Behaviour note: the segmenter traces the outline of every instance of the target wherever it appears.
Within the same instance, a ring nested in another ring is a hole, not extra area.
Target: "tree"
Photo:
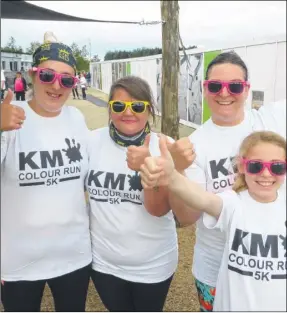
[[[17,50],[16,46],[16,42],[15,38],[11,36],[9,39],[6,47],[12,51],[16,51]]]
[[[86,58],[87,57],[89,56],[89,53],[87,49],[86,45],[84,45],[81,50],[81,56]]]
[[[179,139],[179,126],[178,103],[178,84],[179,62],[179,22],[178,18],[179,14],[178,0],[170,1],[166,1],[160,0],[161,8],[161,19],[166,22],[162,26],[162,77],[161,84],[162,88],[161,93],[162,111],[161,132],[171,137],[176,140]]]
[[[26,49],[26,51],[28,54],[33,54],[37,48],[41,45],[41,43],[37,41],[33,41],[29,44],[31,45]]]
[[[94,55],[91,60],[91,62],[100,62],[100,59],[98,55]]]
[[[16,53],[23,53],[23,50],[21,46],[16,47],[16,42],[15,38],[11,36],[8,41],[7,45],[3,47],[1,47],[1,51],[3,52]]]
[[[76,68],[77,66],[77,71],[87,71],[85,72],[89,71],[89,64],[90,64],[89,60],[85,58],[82,56],[78,55],[77,57],[76,55],[76,62],[77,60]]]

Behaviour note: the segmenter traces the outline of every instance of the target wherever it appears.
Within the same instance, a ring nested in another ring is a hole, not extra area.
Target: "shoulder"
[[[103,128],[96,129],[91,131],[91,138],[95,139],[100,138],[106,138],[106,136],[109,136],[109,127],[101,127]]]
[[[77,108],[73,106],[68,105],[64,105],[64,107],[62,109],[64,112],[75,118],[82,119],[84,119],[84,116],[82,112]]]
[[[192,143],[198,142],[207,139],[210,135],[210,129],[212,129],[212,123],[211,119],[208,119],[207,121],[194,131],[193,131],[191,135],[189,135],[189,138]]]
[[[232,201],[230,202],[240,201],[241,199],[241,193],[237,193],[233,190],[226,190],[220,193],[217,193],[217,194],[221,199],[222,197],[223,202],[229,201],[228,202]]]

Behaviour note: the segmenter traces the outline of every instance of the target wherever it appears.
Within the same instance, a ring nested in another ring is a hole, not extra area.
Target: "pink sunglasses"
[[[79,80],[74,76],[67,74],[58,73],[50,69],[46,68],[33,67],[33,72],[36,72],[39,79],[42,83],[47,84],[52,84],[57,80],[59,81],[60,85],[64,88],[73,88]]]
[[[271,175],[276,176],[281,176],[286,174],[286,162],[284,161],[279,161],[265,162],[258,160],[250,160],[242,158],[241,160],[242,162],[245,166],[246,172],[252,175],[254,175],[262,173],[266,167],[268,169]]]
[[[229,81],[205,80],[203,84],[203,85],[207,87],[208,92],[212,94],[216,94],[220,93],[223,89],[225,86],[230,94],[238,95],[242,93],[243,93],[245,86],[250,87],[250,83],[246,81]]]

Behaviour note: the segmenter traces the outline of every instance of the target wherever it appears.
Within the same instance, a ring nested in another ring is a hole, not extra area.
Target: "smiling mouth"
[[[263,182],[257,181],[255,182],[262,187],[269,187],[274,185],[276,183],[274,182],[267,182],[261,181]]]
[[[219,105],[224,106],[228,106],[233,104],[235,102],[233,101],[216,101]]]
[[[47,95],[52,98],[54,99],[58,99],[63,95],[59,94],[56,94],[48,92],[47,91]]]

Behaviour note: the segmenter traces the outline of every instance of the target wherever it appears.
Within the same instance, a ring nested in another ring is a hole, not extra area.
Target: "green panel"
[[[130,62],[127,62],[127,75],[131,75],[131,66]]]
[[[204,77],[206,72],[206,71],[209,64],[215,57],[221,53],[221,51],[212,51],[208,52],[205,52],[204,55]],[[205,99],[203,99],[203,106],[202,123],[203,123],[209,119],[211,115],[210,112],[208,105]]]

